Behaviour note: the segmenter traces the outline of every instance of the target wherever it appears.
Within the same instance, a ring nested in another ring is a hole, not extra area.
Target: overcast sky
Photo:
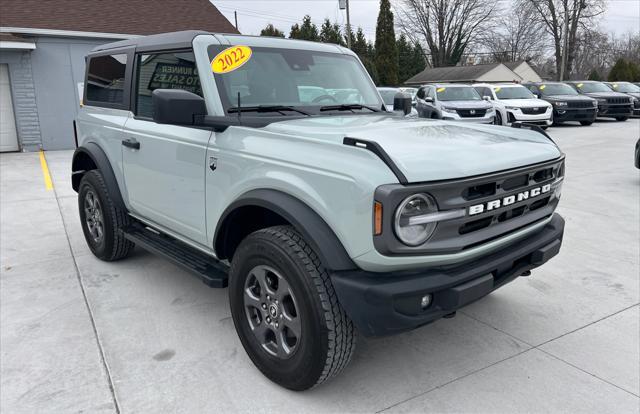
[[[338,0],[264,0],[260,1],[248,0],[211,0],[226,17],[233,23],[234,19],[234,9],[238,14],[238,22],[240,31],[244,34],[258,35],[261,29],[269,23],[273,24],[288,35],[291,25],[300,21],[305,14],[309,14],[315,23],[320,25],[325,17],[342,24],[346,22],[345,12],[338,9]],[[621,34],[631,31],[638,33],[640,29],[640,0],[608,0],[608,9],[606,14],[600,21],[601,28],[607,32],[613,32]],[[379,0],[350,0],[351,20],[353,27],[361,26],[368,38],[373,39],[375,35],[375,29],[378,10]],[[509,0],[500,1],[507,4]]]

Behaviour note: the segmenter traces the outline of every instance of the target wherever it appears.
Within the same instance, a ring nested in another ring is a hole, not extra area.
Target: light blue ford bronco
[[[81,223],[90,251],[106,262],[126,258],[136,245],[160,255],[189,270],[213,288],[229,287],[231,314],[241,342],[255,365],[271,380],[292,390],[306,390],[336,375],[346,366],[354,351],[357,332],[370,337],[403,332],[452,315],[461,308],[548,261],[559,252],[565,222],[556,212],[564,174],[564,155],[542,131],[403,117],[411,108],[409,96],[397,95],[398,113],[387,112],[379,94],[356,54],[336,45],[190,31],[142,37],[100,46],[88,54],[83,103],[75,123],[77,146],[72,163],[72,184],[77,193]]]

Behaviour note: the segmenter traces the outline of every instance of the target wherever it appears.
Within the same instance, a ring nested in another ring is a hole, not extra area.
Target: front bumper
[[[560,250],[564,228],[564,220],[560,215],[554,214],[550,222],[539,231],[532,235],[496,252],[478,259],[460,264],[443,267],[387,273],[376,273],[361,271],[332,272],[331,278],[341,304],[360,332],[366,336],[383,336],[410,330],[434,321],[481,298],[527,271],[542,265],[557,254]],[[431,304],[425,309],[420,306],[421,297],[432,294]]]
[[[632,115],[632,105],[600,105],[598,108],[598,112],[597,117],[628,117]]]
[[[506,109],[507,113],[508,123],[524,123],[537,125],[544,126],[550,126],[552,123],[552,118],[551,120],[553,109],[548,109],[545,113],[539,114],[525,114],[520,110]]]
[[[553,115],[553,122],[579,121],[583,121],[592,122],[596,119],[597,113],[597,108],[570,109],[572,108],[554,108]]]

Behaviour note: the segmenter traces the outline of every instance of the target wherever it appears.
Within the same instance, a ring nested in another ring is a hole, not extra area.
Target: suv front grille
[[[554,212],[559,200],[556,191],[564,176],[564,157],[555,160],[498,173],[463,179],[420,184],[398,185],[387,185],[379,187],[376,193],[376,200],[386,200],[394,207],[410,194],[425,192],[433,196],[440,211],[464,211],[464,216],[438,222],[434,233],[424,245],[416,247],[405,246],[394,238],[390,237],[373,238],[376,249],[383,254],[444,254],[456,252],[482,244],[550,217]],[[392,232],[393,211],[391,207],[388,218],[383,219],[384,232]],[[495,202],[499,200],[501,204],[496,208]],[[548,186],[548,192],[541,189]],[[482,204],[481,211],[476,208]]]
[[[542,114],[546,112],[547,108],[545,107],[524,107],[526,108],[521,108],[521,110],[523,114],[532,115]]]
[[[459,116],[464,118],[475,117],[484,117],[486,113],[486,109],[458,109],[456,110]]]
[[[629,104],[630,102],[629,98],[623,97],[617,97],[613,98],[607,98],[607,103],[610,104]]]
[[[595,108],[592,102],[593,101],[568,101],[568,108]]]

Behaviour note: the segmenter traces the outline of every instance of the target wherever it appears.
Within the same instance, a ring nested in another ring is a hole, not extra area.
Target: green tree
[[[318,29],[316,25],[312,23],[310,15],[306,15],[303,19],[302,25],[294,24],[291,29],[289,37],[293,39],[316,41],[320,40]]]
[[[398,84],[398,53],[395,36],[394,25],[394,18],[389,0],[381,0],[376,29],[375,50],[375,65],[377,69],[379,84],[392,86]]]
[[[588,80],[601,81],[603,80],[600,74],[596,68],[593,68],[590,72],[588,76]]]
[[[628,65],[631,77],[630,77],[629,81],[636,82],[640,82],[640,64],[637,63],[632,61],[628,61]]]
[[[627,81],[632,79],[633,75],[627,62],[624,58],[620,58],[616,60],[614,65],[609,73],[608,78],[609,81]]]
[[[352,51],[357,54],[362,61],[366,57],[368,52],[367,47],[367,40],[363,32],[362,28],[359,27],[356,32],[355,39],[352,44]]]
[[[285,36],[284,32],[275,28],[273,24],[269,23],[265,28],[261,30],[260,36],[278,37],[282,38],[286,37]]]
[[[412,64],[411,62],[412,72],[411,77],[421,72],[425,69],[427,63],[426,62],[424,51],[421,45],[417,42],[413,45],[412,56]]]
[[[327,17],[322,24],[319,37],[321,42],[342,45],[344,45],[342,33],[340,26],[336,23],[332,24]]]

